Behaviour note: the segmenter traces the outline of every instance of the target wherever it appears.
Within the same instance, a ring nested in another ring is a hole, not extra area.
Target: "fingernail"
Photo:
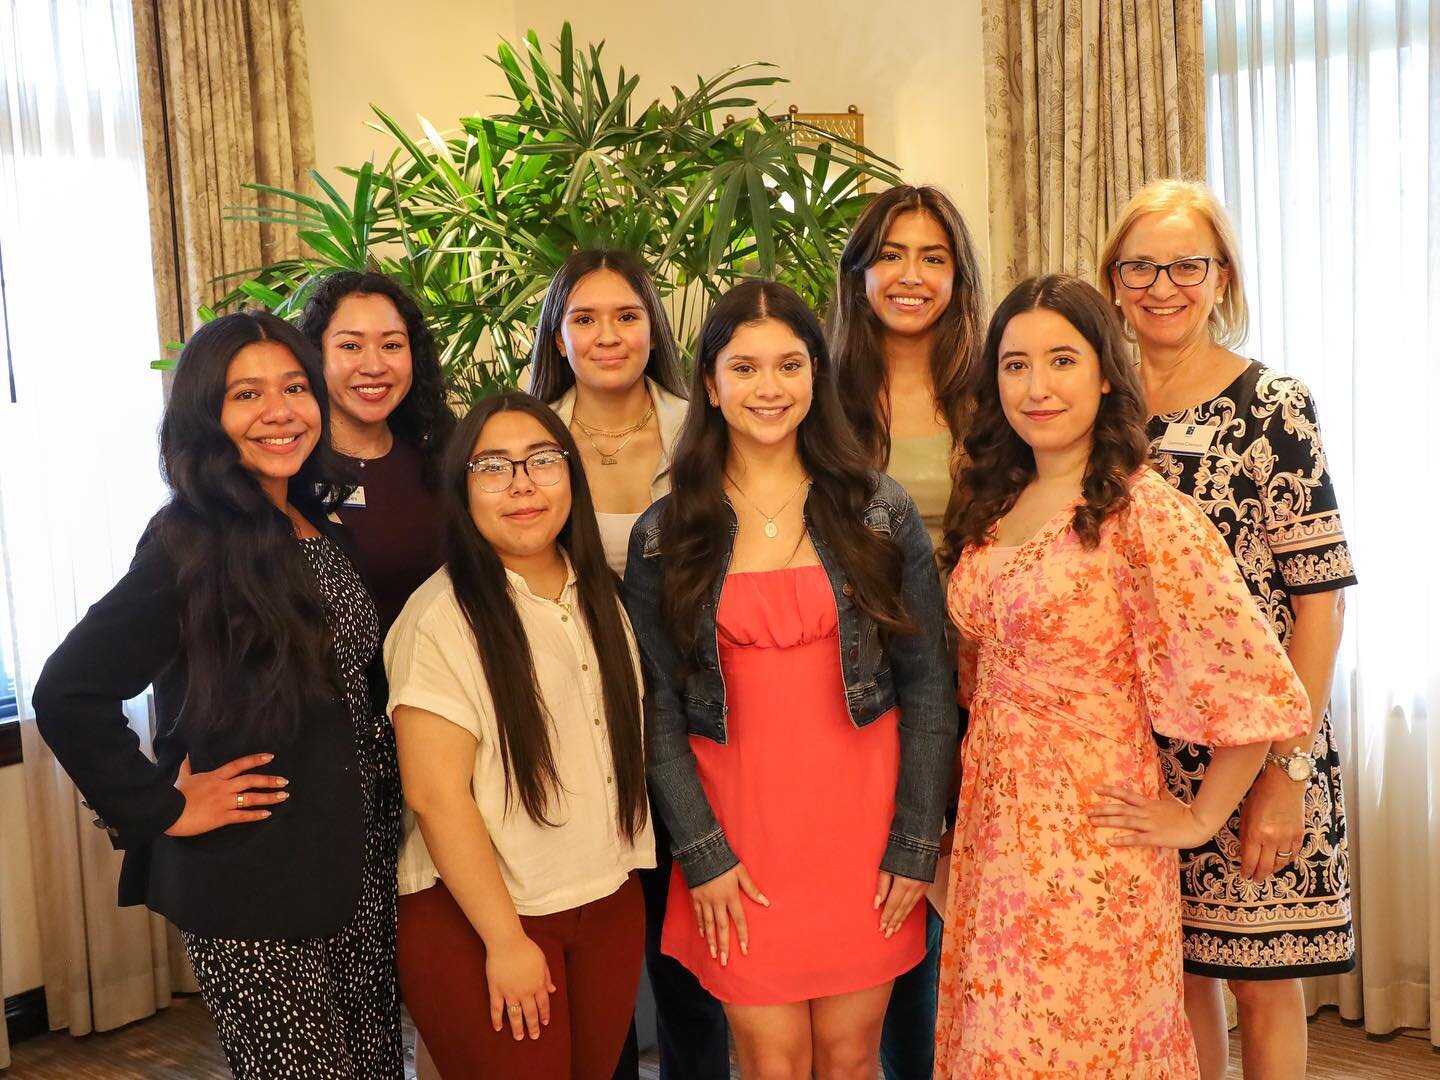
[[[748,956],[748,944],[745,942],[741,942],[740,947],[743,955]]]
[[[262,760],[265,762],[269,762],[273,760],[274,756],[275,755],[267,753],[262,755]]]
[[[277,779],[276,786],[283,787],[288,785],[290,781],[286,778],[281,777]]]
[[[760,899],[760,903],[765,906],[770,906],[770,901],[765,896],[761,895]]]
[[[281,792],[276,795],[277,800],[282,801],[287,800],[291,795],[287,792]]]
[[[712,959],[717,958],[718,952],[714,947],[710,947],[710,954],[712,957]]]
[[[267,818],[271,816],[271,811],[267,810],[262,810],[261,814],[263,818]]]

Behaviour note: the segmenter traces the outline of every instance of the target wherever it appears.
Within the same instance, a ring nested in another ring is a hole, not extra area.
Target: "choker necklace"
[[[618,463],[618,456],[639,431],[649,423],[654,414],[653,402],[638,423],[616,431],[589,426],[576,415],[571,414],[574,425],[578,426],[599,457],[602,465],[613,465]],[[622,438],[621,442],[607,453],[595,441],[595,434],[607,438]]]
[[[726,478],[737,493],[758,513],[765,518],[766,523],[763,530],[766,537],[773,540],[778,537],[779,529],[775,520],[793,501],[802,488],[806,487],[810,482],[808,478],[803,478],[789,497],[773,514],[767,514],[746,495],[735,480],[727,473]]]

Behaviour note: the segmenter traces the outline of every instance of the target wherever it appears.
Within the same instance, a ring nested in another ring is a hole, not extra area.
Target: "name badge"
[[[1181,455],[1201,456],[1210,448],[1218,429],[1215,425],[1170,423],[1158,446],[1161,451]]]
[[[357,486],[349,495],[342,504],[346,508],[366,508],[366,503],[365,492],[363,486]]]

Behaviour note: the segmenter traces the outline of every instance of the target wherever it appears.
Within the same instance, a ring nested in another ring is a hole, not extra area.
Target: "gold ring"
[[[245,804],[245,793],[240,793],[236,795],[236,809],[243,809]]]
[[[510,1014],[517,1014],[521,1012],[521,1006],[516,1004],[512,1004],[507,1007]]]

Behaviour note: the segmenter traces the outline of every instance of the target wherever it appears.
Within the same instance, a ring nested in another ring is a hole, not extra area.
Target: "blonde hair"
[[[1153,213],[1181,210],[1190,212],[1209,226],[1215,238],[1220,262],[1228,270],[1229,279],[1222,298],[1215,303],[1209,317],[1211,338],[1218,345],[1231,349],[1244,342],[1248,334],[1248,307],[1246,303],[1238,240],[1228,214],[1213,193],[1203,183],[1174,179],[1163,179],[1149,184],[1137,191],[1123,209],[1109,231],[1099,261],[1099,287],[1110,303],[1116,298],[1113,267],[1125,237],[1141,216]]]

